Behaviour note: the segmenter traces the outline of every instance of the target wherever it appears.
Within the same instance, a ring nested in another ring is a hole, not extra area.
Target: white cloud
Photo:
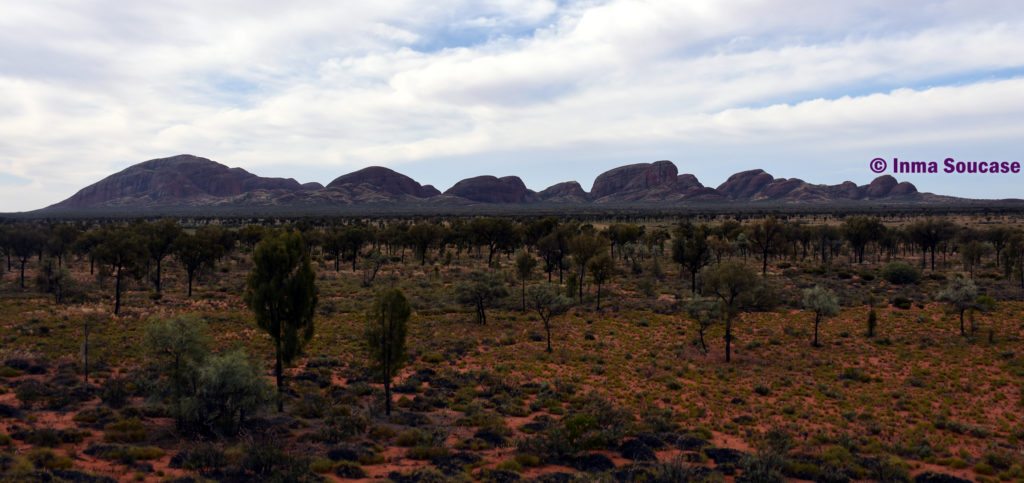
[[[896,6],[882,1],[818,4],[796,1],[629,0],[556,2],[544,0],[342,2],[194,1],[113,2],[109,1],[0,2],[0,175],[30,182],[4,185],[0,193],[0,211],[33,209],[61,200],[88,183],[144,159],[188,152],[265,174],[320,181],[369,164],[387,164],[419,172],[422,165],[472,158],[471,171],[432,170],[424,180],[445,188],[461,178],[490,172],[519,174],[537,190],[566,173],[537,167],[524,159],[563,159],[580,170],[575,175],[584,185],[600,171],[617,164],[671,158],[712,186],[732,171],[760,167],[785,175],[832,182],[837,174],[868,178],[860,159],[884,149],[912,157],[954,150],[969,156],[1013,157],[1024,111],[1024,81],[1016,76],[1024,64],[1024,16],[1014,2],[902,2]],[[1015,183],[977,185],[960,180],[955,195],[1016,196]],[[523,158],[521,171],[508,163]]]

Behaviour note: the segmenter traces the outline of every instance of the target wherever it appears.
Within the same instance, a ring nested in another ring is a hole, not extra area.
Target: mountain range
[[[576,181],[561,182],[538,192],[529,189],[518,176],[479,176],[461,180],[444,192],[385,167],[369,167],[338,177],[325,186],[318,183],[300,183],[293,179],[263,177],[204,158],[190,155],[180,155],[139,163],[82,189],[68,199],[40,210],[41,214],[125,212],[141,213],[182,212],[212,213],[220,211],[321,211],[325,209],[350,207],[377,208],[387,211],[404,206],[427,207],[497,205],[541,205],[567,208],[577,206],[681,206],[691,204],[738,204],[777,203],[794,204],[887,202],[897,204],[925,205],[960,199],[920,192],[910,182],[900,182],[888,175],[879,176],[866,186],[848,181],[837,185],[813,184],[797,178],[776,178],[761,169],[738,172],[716,187],[704,186],[693,174],[679,174],[676,165],[670,161],[632,164],[612,169],[599,175],[588,192]]]

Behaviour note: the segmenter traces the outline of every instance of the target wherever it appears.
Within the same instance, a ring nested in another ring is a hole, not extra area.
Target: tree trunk
[[[20,288],[23,289],[25,288],[25,272],[26,260],[22,258],[20,265]]]
[[[162,262],[159,258],[156,262],[156,276],[155,283],[156,293],[160,293],[162,289],[161,279],[162,271]]]
[[[522,281],[521,292],[522,306],[521,311],[524,312],[526,311],[525,296],[525,277]]]
[[[116,268],[115,285],[115,307],[114,314],[117,315],[119,314],[121,297],[121,291],[122,271],[120,267]]]
[[[726,319],[726,331],[725,335],[726,349],[726,362],[731,362],[731,338],[732,340],[731,332],[731,328],[732,324],[731,317]]]
[[[820,314],[816,314],[814,322],[814,335],[813,346],[818,347],[820,346],[818,338],[819,326],[820,321],[821,317]]]
[[[84,383],[88,385],[89,379],[89,323],[87,318],[84,327],[84,334],[83,357],[83,369]]]
[[[386,416],[390,416],[392,406],[390,380],[391,380],[390,365],[390,357],[389,344],[385,341],[384,379],[383,383],[385,392],[385,410]]]
[[[579,303],[582,304],[583,302],[583,289],[585,273],[585,269],[581,268],[577,282],[578,282],[578,287]]]
[[[279,334],[275,341],[276,360],[275,367],[275,374],[277,389],[277,412],[283,412],[283,365],[281,349],[280,334]]]
[[[966,334],[965,330],[964,315],[965,310],[964,309],[960,309],[959,313],[960,325],[960,332],[962,336]]]
[[[601,285],[603,284],[598,283],[597,286],[597,302],[596,309],[599,313],[601,309],[600,303],[601,301]]]
[[[551,329],[550,324],[548,319],[544,319],[544,323],[547,336],[547,346],[546,350],[548,353],[552,353],[551,334]]]
[[[193,271],[188,271],[187,273],[188,297],[190,298],[192,295],[192,289],[194,273]]]

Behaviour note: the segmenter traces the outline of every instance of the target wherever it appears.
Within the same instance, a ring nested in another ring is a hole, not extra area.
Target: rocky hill
[[[315,182],[301,184],[293,179],[265,178],[197,156],[180,155],[139,163],[85,188],[66,200],[44,209],[43,213],[82,211],[101,213],[108,210],[139,212],[169,210],[244,210],[271,207],[300,211],[315,208],[322,211],[331,207],[362,206],[382,208],[493,205],[615,206],[674,206],[741,203],[775,203],[794,204],[838,202],[849,203],[879,201],[904,204],[927,204],[956,199],[919,192],[913,184],[884,175],[861,187],[849,181],[836,185],[813,184],[796,178],[776,178],[759,168],[734,174],[716,188],[705,186],[693,174],[681,174],[671,161],[631,164],[612,169],[597,176],[590,191],[585,191],[577,181],[561,182],[538,192],[529,189],[518,176],[478,176],[459,181],[443,193],[429,185],[422,185],[411,178],[386,167],[370,167],[340,176],[325,186]]]

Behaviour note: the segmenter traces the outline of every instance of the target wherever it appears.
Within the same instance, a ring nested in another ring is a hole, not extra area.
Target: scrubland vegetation
[[[466,481],[923,481],[1024,481],[1024,227],[1016,215],[943,217],[793,215],[782,218],[707,217],[599,220],[509,217],[315,220],[203,220],[19,222],[0,227],[0,481],[307,481],[369,479],[403,482]]]

